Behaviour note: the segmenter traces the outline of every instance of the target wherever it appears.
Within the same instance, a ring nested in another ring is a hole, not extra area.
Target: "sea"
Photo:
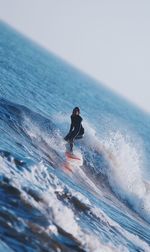
[[[0,26],[0,252],[108,252],[150,252],[150,119],[150,115],[138,107],[108,88],[103,84],[39,45],[14,29],[1,21]],[[83,138],[74,142],[74,153],[81,160],[72,160],[66,158],[67,145],[64,139],[70,128],[70,117],[75,106],[80,107],[80,113],[85,133]]]

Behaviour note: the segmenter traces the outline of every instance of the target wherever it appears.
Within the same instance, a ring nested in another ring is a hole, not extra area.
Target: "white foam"
[[[107,228],[108,229],[113,227],[117,230],[119,235],[123,235],[121,236],[124,237],[128,240],[129,240],[136,246],[142,249],[143,251],[148,252],[150,251],[150,247],[146,242],[141,239],[136,235],[135,235],[124,229],[117,223],[105,214],[101,209],[94,207],[91,208],[93,209],[89,210],[97,217],[104,222]],[[123,244],[126,245],[128,244]]]
[[[112,242],[105,244],[97,237],[82,230],[78,223],[78,218],[77,218],[72,210],[66,206],[65,206],[60,202],[52,191],[51,191],[46,195],[44,195],[44,199],[46,199],[47,203],[52,210],[54,220],[55,224],[56,224],[61,227],[67,232],[73,235],[82,245],[84,247],[89,251],[96,252],[102,251],[107,252],[125,252],[129,251],[123,246],[116,246],[111,243]]]
[[[63,151],[64,153],[65,147],[65,143],[66,142],[62,141],[62,138],[57,130],[53,131],[53,134],[52,134],[48,132],[44,131],[37,126],[31,119],[26,116],[24,116],[24,129],[25,129],[27,133],[33,141],[37,144],[37,149],[38,147],[38,145],[43,148],[47,148],[52,146],[53,149],[61,153]],[[47,146],[43,143],[45,142],[47,145]]]
[[[43,199],[45,203],[46,201],[50,209],[51,207],[53,217],[54,219],[55,224],[56,224],[61,227],[67,232],[77,237],[80,232],[80,228],[76,221],[74,217],[74,215],[73,211],[66,206],[61,203],[62,202],[58,200],[54,192],[55,191],[50,190],[46,193],[44,193],[44,195]]]
[[[113,133],[115,134],[110,134],[108,138],[104,140],[103,145],[104,143],[105,149],[105,156],[109,161],[110,165],[107,171],[107,175],[111,186],[115,193],[120,197],[125,200],[127,200],[138,213],[150,223],[150,190],[146,186],[142,172],[143,171],[142,152],[142,146],[140,147],[141,149],[139,150],[135,143],[133,143],[129,137],[126,137],[119,132]]]
[[[84,137],[84,141],[86,145],[90,147],[96,149],[94,148],[98,147],[100,151],[100,142],[99,142],[97,137],[96,134],[96,129],[94,129],[94,128],[89,122],[85,120],[84,123],[86,129],[86,133]]]
[[[69,118],[68,114],[65,114],[61,112],[57,113],[56,112],[53,116],[53,120],[57,122],[58,123],[62,124],[63,123],[68,123],[69,125],[70,121],[70,116]]]
[[[112,132],[104,136],[99,137],[96,133],[96,131],[93,127],[89,122],[85,122],[87,130],[86,135],[84,141],[87,146],[95,150],[104,156],[108,162],[109,166],[107,170],[106,167],[101,167],[100,163],[98,169],[107,175],[110,184],[113,190],[122,200],[126,200],[144,219],[150,222],[150,192],[149,181],[145,182],[143,171],[145,158],[141,140],[141,138],[138,142],[138,137],[136,137],[136,141],[131,139],[128,135],[124,135],[118,131]]]
[[[84,243],[87,245],[85,245],[86,251],[91,252],[91,251],[94,252],[129,252],[129,250],[125,247],[122,245],[116,245],[116,246],[114,245],[110,242],[105,243],[100,241],[101,240],[96,237],[96,236],[84,234],[82,239],[84,239]]]
[[[128,240],[136,246],[142,249],[144,250],[142,251],[149,252],[150,250],[150,248],[148,244],[137,236],[131,233],[123,228],[116,222],[109,217],[104,211],[99,208],[93,206],[91,202],[81,193],[73,190],[72,188],[70,191],[72,195],[73,196],[74,196],[79,199],[81,203],[82,201],[88,208],[89,206],[89,211],[98,218],[100,219],[104,225],[105,225],[107,233],[113,226],[118,232],[118,244],[120,241],[120,234],[123,239],[124,237],[124,244],[120,245],[117,245],[117,247],[114,247],[114,244],[110,243],[106,245],[102,244],[98,246],[97,247],[96,249],[100,249],[99,248],[103,249],[105,249],[101,251],[128,251],[127,246],[128,248],[128,243],[127,245],[126,240]],[[93,243],[90,245],[96,244],[96,240],[91,235],[91,239]],[[94,250],[91,250],[91,251],[95,251]],[[89,237],[86,238],[89,239]],[[95,250],[96,251],[98,251],[99,250]]]
[[[1,173],[3,173],[11,179],[11,183],[19,189],[24,199],[38,209],[44,214],[48,217],[50,214],[49,218],[50,224],[48,228],[47,227],[47,232],[54,233],[56,236],[58,233],[57,226],[59,226],[78,240],[83,248],[86,248],[86,251],[93,252],[105,251],[110,252],[123,252],[121,251],[127,252],[128,250],[122,246],[115,245],[111,243],[105,243],[102,241],[95,235],[91,234],[87,231],[81,228],[78,216],[74,212],[71,208],[64,204],[57,198],[56,194],[55,185],[58,190],[63,190],[63,184],[60,183],[55,175],[51,179],[46,167],[43,164],[39,163],[38,166],[34,165],[31,170],[32,172],[27,170],[23,172],[23,173],[13,167],[12,168],[14,172],[12,174],[10,167],[11,164],[2,158],[0,158]],[[36,189],[38,193],[41,198],[40,202],[35,201],[33,197],[31,197],[23,188],[25,187],[32,187]],[[78,194],[79,199],[83,200],[85,203],[85,197],[80,194]],[[51,185],[52,180],[54,180],[54,186]],[[48,211],[49,208],[52,211]],[[86,202],[88,205],[89,201]]]

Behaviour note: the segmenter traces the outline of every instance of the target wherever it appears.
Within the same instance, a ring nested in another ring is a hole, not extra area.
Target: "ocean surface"
[[[0,251],[5,252],[20,251],[37,252],[77,252],[150,252],[150,120],[150,116],[121,97],[117,95],[98,82],[23,36],[2,22],[0,26]],[[66,146],[63,138],[68,132],[70,125],[70,116],[75,105],[80,107],[85,131],[85,135],[83,139],[76,141],[74,150],[81,162],[73,161],[67,161],[65,156]]]

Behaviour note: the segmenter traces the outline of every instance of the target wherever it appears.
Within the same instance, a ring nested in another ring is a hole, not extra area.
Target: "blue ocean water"
[[[61,251],[68,252],[73,251],[105,252],[150,251],[150,172],[149,168],[150,138],[150,116],[114,93],[92,78],[69,65],[61,59],[41,48],[33,42],[27,39],[5,24],[1,22],[0,27],[0,169],[0,251]],[[75,162],[71,164],[72,171],[66,169],[65,144],[63,138],[68,131],[70,124],[70,117],[72,110],[76,106],[80,106],[85,134],[83,139],[75,143],[75,151],[81,157],[82,162]]]

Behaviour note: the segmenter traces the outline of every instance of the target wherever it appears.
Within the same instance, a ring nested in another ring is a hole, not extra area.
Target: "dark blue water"
[[[96,81],[68,64],[54,55],[41,48],[1,22],[0,27],[0,169],[0,251],[83,251],[98,252],[123,251],[150,251],[150,177],[149,164],[150,142],[150,116],[113,93]],[[68,163],[65,156],[66,147],[63,138],[70,126],[70,115],[75,105],[80,107],[86,136],[81,140],[75,143],[75,152],[81,160]],[[68,164],[71,170],[67,169]]]

